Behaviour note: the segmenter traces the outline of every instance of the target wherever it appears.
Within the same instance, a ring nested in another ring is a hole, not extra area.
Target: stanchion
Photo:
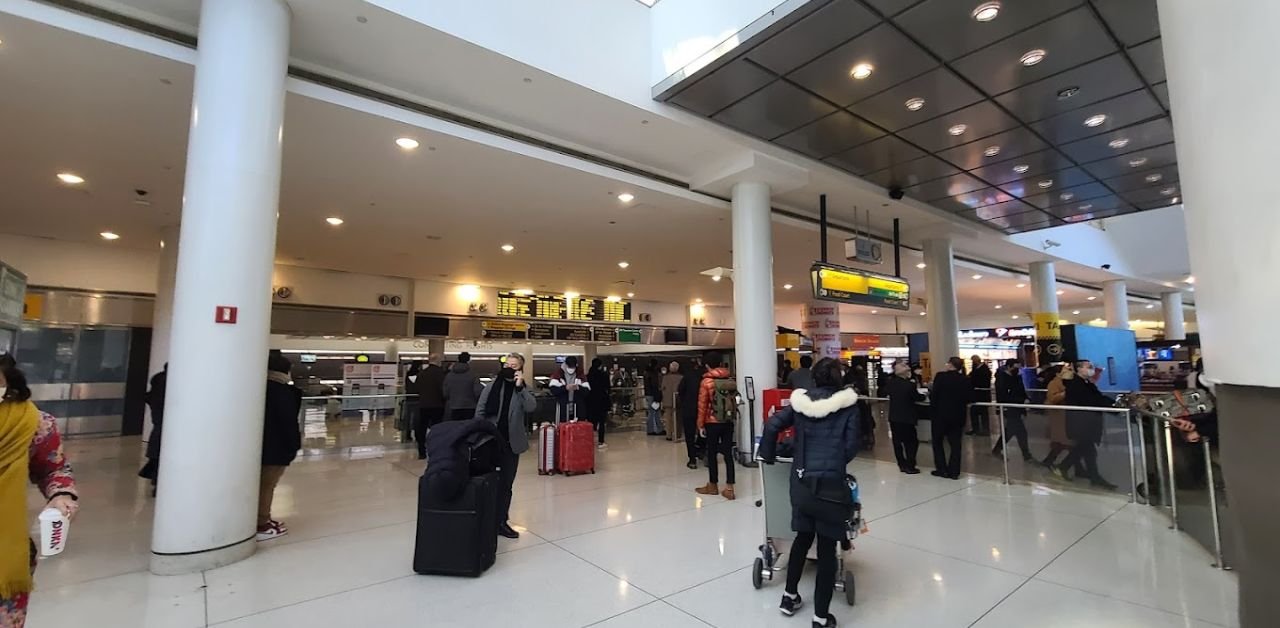
[[[1214,538],[1214,545],[1216,561],[1212,566],[1225,570],[1230,570],[1230,567],[1226,565],[1224,557],[1221,531],[1220,514],[1217,500],[1216,481],[1212,461],[1211,444],[1207,438],[1203,438],[1201,442],[1204,455],[1212,518],[1212,526]]]
[[[1163,422],[1158,417],[1151,415],[1152,427],[1152,438],[1157,450],[1155,453],[1155,460],[1157,469],[1157,473],[1161,487],[1161,508],[1168,510],[1170,503],[1170,489],[1166,468],[1166,453],[1163,446],[1164,441],[1161,435],[1161,426]]]
[[[1003,462],[1004,485],[1011,484],[1008,455],[1009,444],[1006,439],[1006,434],[1005,409],[1003,405],[997,406],[1000,425],[1000,431],[999,436]]]
[[[1126,413],[1121,416],[1125,423],[1126,433],[1128,446],[1127,455],[1129,465],[1131,481],[1130,503],[1136,503],[1138,495],[1138,477],[1134,457],[1134,452],[1133,433],[1129,423],[1131,413]]]
[[[1141,467],[1140,469],[1141,477],[1146,488],[1142,497],[1142,503],[1149,506],[1151,488],[1149,484],[1148,460],[1145,437],[1145,430],[1143,417],[1140,413],[1135,416],[1135,421],[1138,432],[1139,450]]]
[[[1172,428],[1167,422],[1163,422],[1162,426],[1166,450],[1169,490],[1169,499],[1171,507],[1172,519],[1172,524],[1169,529],[1180,530],[1180,526],[1178,518],[1178,505],[1176,481],[1176,476],[1174,468],[1173,439]]]

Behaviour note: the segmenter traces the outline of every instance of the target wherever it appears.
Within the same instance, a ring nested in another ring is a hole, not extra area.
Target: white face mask
[[[1,386],[0,387],[0,400],[3,400],[4,397],[7,392],[7,387]]]
[[[1078,374],[1082,377],[1086,379],[1090,379],[1093,377],[1095,370],[1091,367],[1086,367],[1078,370]]]

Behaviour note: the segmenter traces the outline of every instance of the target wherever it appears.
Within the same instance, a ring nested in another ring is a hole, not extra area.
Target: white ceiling
[[[636,298],[675,302],[731,303],[731,282],[713,283],[698,271],[717,266],[731,266],[729,211],[673,194],[623,188],[614,180],[291,94],[288,99],[277,258],[283,263],[364,273],[598,294],[638,293]],[[4,232],[76,241],[98,241],[98,232],[111,229],[122,236],[115,246],[154,248],[162,226],[176,223],[179,213],[192,76],[191,66],[13,17],[0,15],[0,78],[0,136],[5,137],[5,167],[0,168],[0,209]],[[775,222],[774,258],[780,303],[800,303],[819,239],[813,227]],[[962,317],[987,317],[996,303],[1018,313],[1029,309],[1027,290],[1014,288],[1017,279],[960,264],[958,290]],[[990,241],[960,234],[956,245],[1018,267],[1045,257],[1009,242],[993,248]],[[866,193],[819,172],[813,185],[831,189],[833,214],[853,223],[848,211]],[[903,273],[919,296],[924,292],[918,254],[906,252]],[[1063,263],[1059,273],[1085,282],[1111,278],[1109,273]],[[931,222],[928,214],[902,206],[906,230],[923,232]],[[1089,306],[1083,290],[1066,287],[1062,310]],[[69,170],[84,176],[88,183],[75,189],[58,184],[53,174]],[[671,168],[685,168],[702,156],[668,149]],[[816,193],[801,191],[782,199],[816,211]],[[403,134],[417,138],[422,146],[412,154],[399,150],[392,141]],[[155,8],[174,8],[174,21],[192,16],[175,3],[154,1]],[[668,142],[664,122],[638,126]],[[622,206],[613,195],[624,190],[638,194],[631,206]],[[539,101],[532,95],[521,103],[560,108],[573,103]],[[134,189],[147,189],[150,206],[136,205]],[[832,257],[840,258],[842,234],[831,238]],[[327,216],[341,216],[347,223],[335,229],[324,223]],[[491,68],[496,74],[517,65],[509,61]],[[498,248],[507,242],[518,247],[510,256]],[[540,94],[542,77],[525,86]],[[981,281],[966,278],[975,271],[987,275]],[[622,259],[632,264],[625,272],[616,265]],[[798,286],[791,293],[780,288],[785,282]]]

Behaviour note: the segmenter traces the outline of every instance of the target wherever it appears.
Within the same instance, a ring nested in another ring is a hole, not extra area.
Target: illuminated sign
[[[632,303],[619,299],[604,299],[589,297],[577,297],[569,298],[563,295],[540,295],[522,292],[499,292],[497,299],[497,316],[522,319],[563,320],[620,323],[630,322]]]
[[[909,310],[910,287],[908,283],[902,279],[829,264],[815,263],[811,268],[811,279],[814,298],[841,303],[882,307],[901,310]]]

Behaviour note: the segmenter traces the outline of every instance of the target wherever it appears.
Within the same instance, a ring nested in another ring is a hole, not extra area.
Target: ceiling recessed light
[[[851,71],[851,76],[855,79],[861,80],[870,77],[874,70],[874,67],[868,63],[861,63],[854,66]]]
[[[1111,141],[1108,145],[1110,148],[1119,150],[1125,148],[1131,141],[1127,138],[1120,138]]]
[[[788,283],[783,285],[784,290],[791,290],[793,287],[793,285]]]
[[[1096,114],[1085,119],[1084,124],[1087,127],[1096,127],[1100,126],[1106,122],[1108,118],[1106,114]]]
[[[927,313],[923,311],[918,315],[923,316],[925,316]]]
[[[635,293],[633,292],[628,292],[627,295],[628,298],[633,298],[635,297]]]
[[[1025,288],[1027,284],[1023,283],[1019,283],[1015,285],[1018,288]]]
[[[1070,201],[1075,198],[1075,194],[1071,192],[1063,192],[1060,196],[1060,200],[1065,202]]]
[[[338,217],[329,217],[325,219],[327,223],[333,226],[338,226],[344,224],[344,220]]]
[[[1065,290],[1059,290],[1055,293],[1060,296],[1065,295]]]
[[[1165,196],[1171,196],[1176,192],[1176,188],[1172,187],[1161,189],[1160,193]]]
[[[1154,309],[1156,305],[1152,304],[1148,304],[1144,307],[1146,307],[1146,309]]]
[[[987,147],[988,148],[984,149],[983,154],[988,157],[994,157],[998,155],[1001,151],[1001,147],[996,145]]]
[[[629,193],[620,193],[617,198],[620,202],[625,203],[629,203],[633,201],[635,197]]]
[[[100,237],[106,240],[111,241],[117,240],[121,237],[119,235],[113,232],[109,231],[105,231],[100,233]]]
[[[1015,315],[1017,314],[1011,316],[1012,319],[1016,320],[1020,318],[1019,315]]]
[[[1003,305],[995,305],[994,308],[998,310],[1003,308]]]
[[[972,13],[972,18],[977,21],[982,22],[989,22],[993,20],[998,16],[1001,6],[1000,2],[993,1],[981,4],[974,9]]]
[[[606,302],[614,303],[618,303],[622,301],[622,297],[615,295],[610,295],[606,297]]]
[[[1021,65],[1028,67],[1036,65],[1043,61],[1047,54],[1046,50],[1040,49],[1034,49],[1025,53],[1020,59]]]
[[[984,277],[980,274],[974,274],[973,276],[972,274],[972,279],[977,280],[983,279],[981,278]]]
[[[1161,181],[1163,177],[1163,175],[1159,173],[1154,173],[1146,176],[1145,181],[1149,183],[1155,183]]]
[[[415,139],[407,137],[402,137],[395,140],[395,143],[401,148],[405,150],[413,150],[419,147],[420,143]]]
[[[948,131],[949,135],[958,136],[964,134],[967,130],[967,125],[962,124],[958,124],[949,128]]]
[[[923,108],[926,101],[922,98],[917,97],[908,99],[905,103],[906,108],[911,111],[917,111]]]
[[[703,299],[699,298],[696,298],[694,302],[700,304],[703,303]]]
[[[1130,160],[1128,163],[1130,167],[1134,167],[1135,168],[1144,165],[1148,162],[1148,158],[1144,157],[1139,158]]]
[[[1171,204],[1175,204],[1180,203],[1180,197],[1176,196],[1175,196],[1169,200]]]
[[[1054,183],[1052,179],[1048,179],[1037,182],[1037,185],[1042,189],[1046,189],[1052,187],[1053,183]]]
[[[871,312],[869,313],[873,314],[877,314],[878,312],[878,310],[873,310],[875,309],[869,311]]]
[[[1079,93],[1080,89],[1078,86],[1071,86],[1062,89],[1057,92],[1057,100],[1067,100]]]
[[[565,291],[564,295],[566,299],[576,299],[581,295],[577,292],[571,291]]]
[[[1094,301],[1098,298],[1095,296],[1090,296],[1086,298],[1089,301]]]
[[[1194,276],[1188,276],[1184,281],[1185,283],[1190,284],[1195,284],[1196,280]]]
[[[711,278],[713,282],[719,282],[723,279],[721,275],[712,275]]]
[[[915,266],[919,269],[923,269],[927,267],[926,263],[921,262]]]
[[[1082,311],[1078,310],[1073,310],[1072,313],[1074,315],[1080,315]]]
[[[625,261],[621,261],[618,263],[618,267],[622,269],[626,269],[630,266],[629,262]]]
[[[61,182],[71,185],[77,185],[85,182],[85,179],[78,175],[67,172],[63,172],[56,175]]]
[[[509,244],[505,244],[501,246],[501,248],[504,252],[509,253],[513,252],[515,249],[514,245]]]
[[[1013,171],[1018,174],[1023,174],[1029,171],[1030,166],[1026,164],[1018,164],[1013,167]]]
[[[1094,207],[1093,206],[1092,204],[1083,204],[1077,207],[1078,211],[1085,212],[1090,210]]]

